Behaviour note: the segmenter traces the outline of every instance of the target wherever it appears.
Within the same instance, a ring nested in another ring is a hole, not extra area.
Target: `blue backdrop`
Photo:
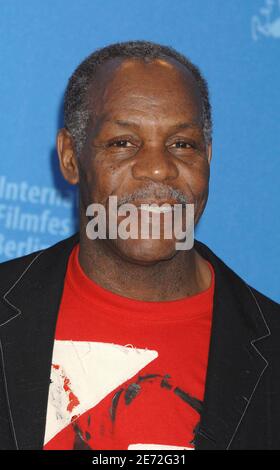
[[[96,48],[118,41],[137,39],[150,40],[173,46],[185,54],[201,68],[209,83],[214,119],[214,140],[209,201],[195,237],[204,242],[249,283],[277,301],[280,302],[279,261],[280,257],[279,238],[279,182],[280,166],[279,155],[280,133],[279,109],[280,0],[23,0],[0,0],[1,67],[0,214],[0,260],[6,260],[52,244],[74,233],[77,196],[74,189],[64,182],[60,175],[55,148],[55,138],[58,127],[63,125],[62,110],[62,97],[68,79],[77,64]]]

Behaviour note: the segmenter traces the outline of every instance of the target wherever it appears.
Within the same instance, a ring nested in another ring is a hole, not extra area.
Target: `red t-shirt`
[[[207,260],[212,273],[211,287],[196,295],[177,300],[160,302],[135,300],[113,293],[94,282],[83,272],[78,259],[79,243],[74,248],[69,258],[55,336],[49,393],[44,449],[151,449],[193,448],[194,430],[199,421],[204,392],[212,316],[214,285],[214,269]]]

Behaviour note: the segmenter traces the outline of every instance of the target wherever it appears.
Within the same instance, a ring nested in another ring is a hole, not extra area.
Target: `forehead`
[[[195,119],[201,117],[202,105],[201,97],[196,80],[188,69],[174,59],[154,59],[147,62],[139,59],[128,59],[116,58],[108,61],[99,67],[90,91],[90,101],[95,115],[116,115],[120,114],[124,116],[130,113],[166,117],[173,115],[181,115],[187,118]]]

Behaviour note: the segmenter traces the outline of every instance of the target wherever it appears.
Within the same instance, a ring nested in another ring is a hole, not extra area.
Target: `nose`
[[[157,182],[163,182],[163,181],[176,179],[178,176],[178,168],[172,160],[172,156],[163,150],[159,150],[158,148],[150,148],[143,149],[137,154],[136,160],[132,168],[132,174],[135,179],[144,180],[148,179],[153,180]]]

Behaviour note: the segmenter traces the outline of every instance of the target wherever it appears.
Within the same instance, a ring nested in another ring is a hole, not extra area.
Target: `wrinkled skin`
[[[142,189],[141,198],[132,199],[134,204],[155,202],[160,205],[165,202],[176,203],[181,202],[171,197],[170,189],[175,189],[195,206],[195,225],[200,218],[207,203],[212,149],[210,144],[206,145],[201,120],[202,113],[201,98],[196,82],[190,72],[175,60],[171,59],[166,60],[158,59],[148,62],[142,60],[117,58],[107,62],[100,67],[90,92],[91,120],[87,130],[87,139],[81,155],[77,156],[72,138],[66,128],[58,132],[57,145],[61,170],[66,180],[71,184],[79,184],[80,194],[80,246],[79,261],[87,276],[113,292],[135,299],[157,301],[172,300],[195,294],[209,287],[211,276],[207,262],[194,250],[176,251],[174,237],[170,240],[163,239],[151,240],[132,239],[126,240],[90,240],[86,234],[86,225],[89,220],[85,213],[88,205],[95,201],[108,207],[108,197],[113,195],[124,198]]]

